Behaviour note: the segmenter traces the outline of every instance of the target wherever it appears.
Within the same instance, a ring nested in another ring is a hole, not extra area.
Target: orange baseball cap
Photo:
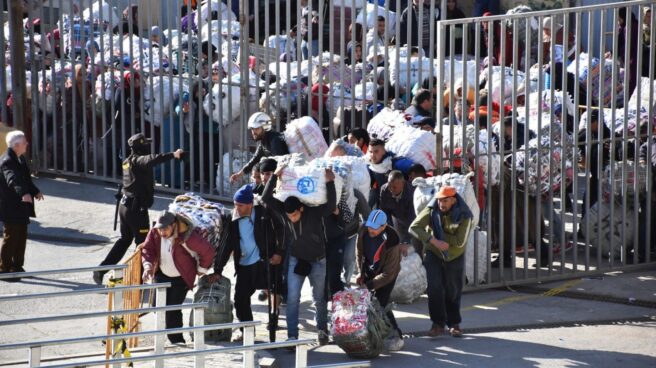
[[[457,192],[455,188],[451,186],[442,186],[438,192],[436,196],[437,199],[442,199],[456,196]]]

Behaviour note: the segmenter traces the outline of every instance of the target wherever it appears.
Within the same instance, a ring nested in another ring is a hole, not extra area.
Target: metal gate
[[[30,10],[25,27],[28,132],[32,143],[32,158],[41,171],[119,182],[128,137],[140,131],[153,138],[152,152],[167,152],[180,147],[189,152],[188,160],[159,166],[156,177],[161,189],[174,192],[191,191],[226,200],[243,181],[231,184],[228,178],[250,158],[254,143],[245,125],[252,112],[267,111],[280,131],[294,118],[312,116],[328,141],[342,137],[356,127],[366,128],[382,108],[405,109],[422,88],[430,91],[430,116],[437,122],[429,171],[472,172],[476,199],[481,208],[478,227],[468,247],[468,282],[476,287],[569,277],[653,262],[655,218],[654,169],[656,163],[654,77],[654,1],[637,1],[537,12],[519,6],[506,15],[444,20],[458,14],[447,1],[282,0],[260,1],[231,0],[189,1],[139,1],[121,10],[126,1],[47,0]],[[9,45],[9,27],[0,28],[0,62],[7,66],[15,48]],[[11,68],[0,69],[1,99],[6,102],[12,91]],[[13,126],[11,99],[2,105],[1,121]]]

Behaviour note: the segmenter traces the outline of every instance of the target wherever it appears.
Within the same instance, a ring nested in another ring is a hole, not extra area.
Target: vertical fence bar
[[[243,328],[243,346],[250,346],[254,345],[255,341],[255,326],[249,326]],[[255,351],[248,349],[243,351],[243,367],[255,367]]]
[[[160,287],[156,289],[156,307],[162,307],[166,305],[166,298],[167,292],[166,288]],[[155,336],[154,347],[154,352],[158,355],[164,353],[165,335],[159,334]],[[155,311],[155,318],[156,322],[155,329],[158,330],[162,330],[166,328],[165,323],[165,311]],[[157,358],[155,362],[155,368],[164,368],[164,360],[161,358]]]
[[[30,368],[35,367],[39,367],[41,362],[41,346],[34,346],[29,349],[28,358],[28,365]]]
[[[194,330],[193,334],[194,338],[194,351],[200,351],[205,349],[205,331]],[[194,320],[194,326],[203,326],[205,323],[204,312],[204,308],[193,308]],[[194,356],[194,364],[195,368],[201,368],[205,367],[205,355],[199,354]]]

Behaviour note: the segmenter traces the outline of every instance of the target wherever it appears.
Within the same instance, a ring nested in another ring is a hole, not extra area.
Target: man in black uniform
[[[123,181],[122,196],[119,207],[120,231],[121,235],[100,265],[114,265],[120,261],[133,241],[140,245],[145,239],[149,230],[149,221],[148,210],[154,202],[154,183],[153,168],[174,158],[181,161],[185,152],[178,148],[175,152],[156,154],[150,154],[150,139],[146,139],[143,133],[139,133],[129,138],[128,143],[132,153],[122,162],[123,174]],[[94,282],[101,285],[105,271],[94,271],[93,276]]]

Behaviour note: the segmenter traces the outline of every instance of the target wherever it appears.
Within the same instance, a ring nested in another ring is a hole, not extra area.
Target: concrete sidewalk
[[[612,272],[602,276],[519,287],[465,293],[462,302],[463,327],[468,335],[462,340],[448,338],[433,340],[422,336],[430,327],[426,296],[409,305],[395,305],[394,312],[406,337],[405,350],[376,359],[374,366],[388,367],[451,364],[487,367],[501,365],[514,367],[537,366],[656,366],[656,269],[632,273]],[[35,181],[46,197],[45,201],[37,203],[37,219],[30,227],[25,269],[29,271],[97,265],[105,256],[119,232],[112,231],[115,187],[91,183],[79,183],[60,179],[40,178]],[[76,320],[74,329],[70,322],[47,323],[0,327],[0,344],[102,334],[105,329],[105,319]],[[99,294],[84,298],[50,299],[45,302],[6,302],[0,304],[1,321],[49,315],[106,310],[107,296]],[[90,273],[25,279],[19,283],[0,283],[3,295],[89,288],[93,284]],[[315,338],[310,288],[307,282],[302,292],[301,321],[301,337]],[[309,364],[322,364],[350,361],[335,344],[312,349]],[[44,349],[44,355],[65,355],[103,350],[99,343],[61,346],[56,349]],[[267,322],[266,305],[254,296],[252,302],[256,320]],[[285,351],[272,351],[280,368],[293,365],[293,355]],[[27,355],[25,351],[15,352],[0,350],[0,363],[19,360]],[[230,367],[239,365],[239,354],[213,360],[213,365]],[[171,201],[173,197],[158,195],[151,213],[152,218]],[[278,340],[286,339],[284,307],[282,307]],[[155,316],[148,315],[142,318],[142,330],[153,329]],[[257,330],[257,341],[266,341],[269,333],[262,327]],[[233,269],[226,269],[223,275],[232,279],[234,292]],[[189,293],[186,303],[191,301],[193,293]],[[184,317],[185,325],[189,320],[187,311]]]

